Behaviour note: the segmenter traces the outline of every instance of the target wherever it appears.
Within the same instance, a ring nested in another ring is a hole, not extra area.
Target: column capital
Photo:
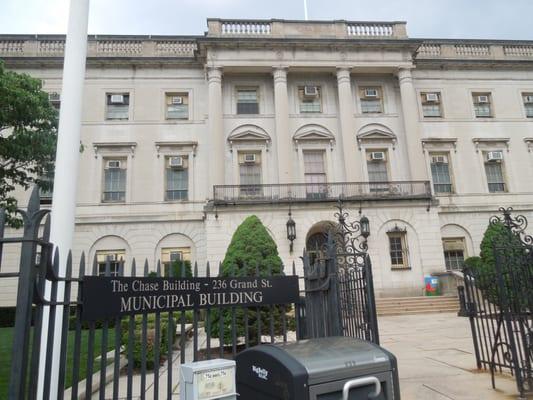
[[[223,73],[223,71],[221,67],[207,67],[207,77],[209,82],[221,82]]]
[[[351,67],[337,67],[336,70],[337,80],[339,84],[342,83],[350,82],[351,76]]]
[[[414,68],[399,68],[397,74],[400,84],[405,83],[412,82],[412,69]]]
[[[287,79],[288,67],[273,67],[273,71],[272,71],[274,82],[275,83],[280,83],[287,82]]]

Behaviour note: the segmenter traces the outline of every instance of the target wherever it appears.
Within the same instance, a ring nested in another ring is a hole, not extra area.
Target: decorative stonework
[[[482,146],[483,147],[488,147],[496,145],[497,146],[505,146],[508,153],[510,151],[509,147],[509,143],[510,139],[508,138],[473,138],[472,140],[474,144],[475,148],[475,151],[478,153]]]
[[[396,144],[398,140],[397,137],[391,129],[384,125],[376,123],[372,123],[366,125],[359,129],[356,138],[357,138],[358,148],[361,152],[363,144],[379,144],[388,143],[392,145],[392,149],[395,150]]]
[[[293,136],[293,140],[297,151],[300,142],[329,142],[330,150],[333,150],[333,146],[335,141],[335,136],[326,128],[320,125],[316,124],[309,124],[301,127],[297,130]]]
[[[422,141],[422,146],[423,152],[437,150],[435,151],[446,149],[453,149],[454,152],[457,152],[457,138],[423,138]]]
[[[232,152],[235,144],[246,143],[250,144],[253,143],[259,143],[264,145],[268,152],[271,142],[271,138],[266,131],[258,126],[250,124],[246,124],[238,127],[233,130],[228,137],[228,142],[230,147],[230,151]]]
[[[155,143],[156,151],[158,159],[160,157],[161,153],[178,150],[186,152],[192,152],[193,157],[196,157],[196,153],[198,145],[197,141],[182,141],[184,142],[176,141],[160,141]]]
[[[136,142],[95,142],[92,144],[96,159],[102,151],[108,151],[126,153],[130,153],[134,157],[137,144]]]

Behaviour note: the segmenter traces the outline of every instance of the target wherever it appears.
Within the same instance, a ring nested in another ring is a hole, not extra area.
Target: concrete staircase
[[[407,315],[410,314],[420,314],[437,313],[452,312],[457,313],[460,307],[458,298],[454,296],[421,297],[382,298],[376,298],[376,305],[378,316]]]

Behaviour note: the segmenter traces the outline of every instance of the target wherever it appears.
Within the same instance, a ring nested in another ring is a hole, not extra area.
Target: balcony
[[[340,198],[347,200],[366,201],[387,200],[425,200],[432,199],[430,181],[396,181],[375,183],[363,182],[354,182],[318,183],[308,184],[304,183],[286,184],[240,185],[215,185],[213,195],[214,205],[258,204],[304,202],[319,202],[336,201]]]

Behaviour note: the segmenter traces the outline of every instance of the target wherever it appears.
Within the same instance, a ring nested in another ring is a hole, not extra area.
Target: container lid
[[[315,339],[303,340],[296,342],[276,345],[301,364],[308,371],[308,381],[309,385],[375,373],[391,371],[394,366],[389,353],[373,343],[354,338],[344,337],[329,337]]]

